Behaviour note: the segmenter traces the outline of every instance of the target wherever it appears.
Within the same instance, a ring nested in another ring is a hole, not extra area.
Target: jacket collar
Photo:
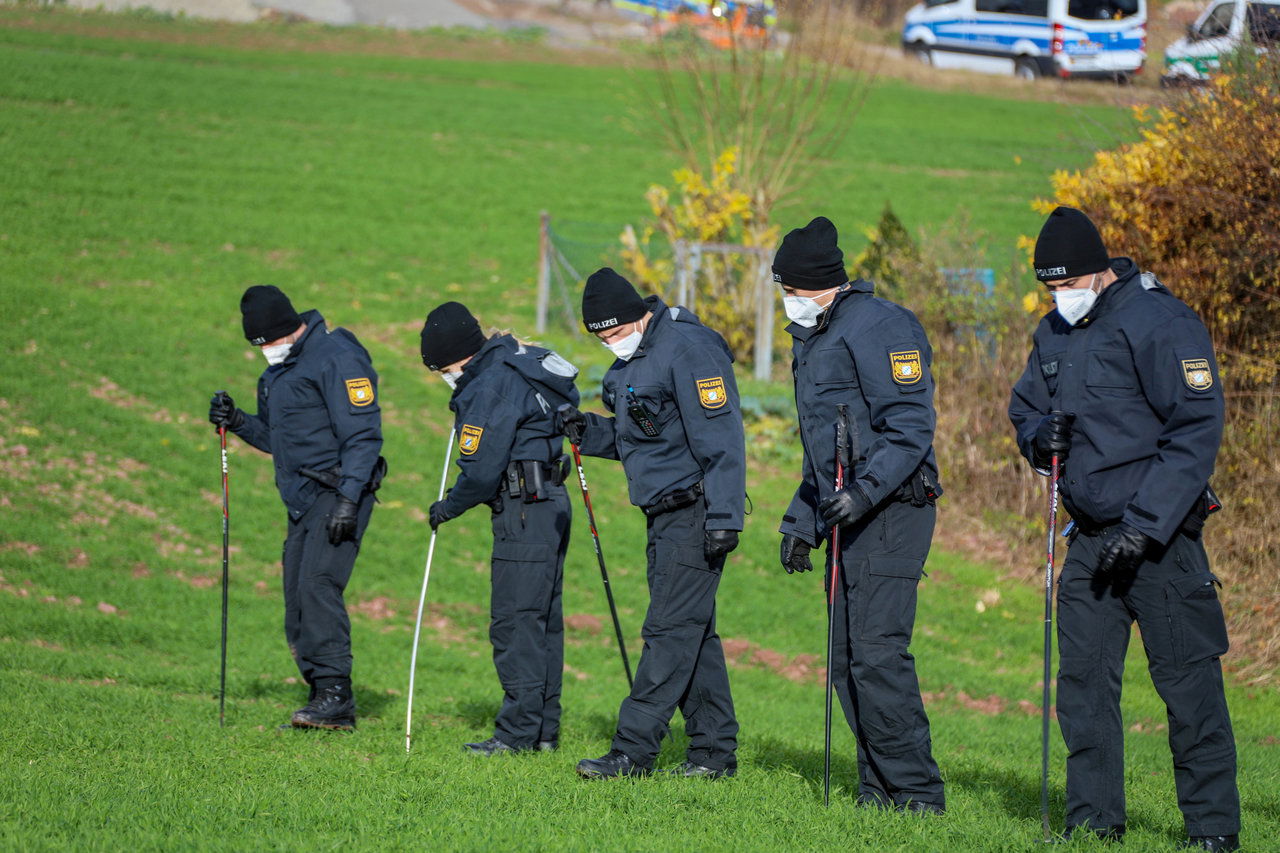
[[[849,283],[836,293],[828,309],[819,316],[817,324],[813,327],[806,327],[794,322],[788,324],[784,329],[798,340],[806,341],[811,337],[824,331],[836,312],[838,306],[853,294],[861,293],[866,294],[874,294],[874,283],[861,279],[857,279]]]
[[[504,350],[515,349],[514,339],[509,334],[495,334],[489,338],[481,348],[468,362],[463,369],[451,398],[456,398],[469,383],[494,364],[500,361],[504,355]]]
[[[645,298],[645,302],[652,315],[642,335],[641,341],[637,350],[630,360],[631,361],[644,356],[647,348],[653,344],[661,334],[661,330],[670,319],[666,304],[657,296],[653,295]]]
[[[324,318],[316,309],[304,311],[300,316],[302,321],[306,324],[306,328],[302,335],[291,347],[288,356],[278,367],[290,365],[298,359],[308,343],[313,336],[324,334],[328,332]]]
[[[1089,313],[1076,324],[1076,328],[1085,328],[1114,307],[1122,304],[1128,300],[1135,291],[1134,281],[1139,277],[1140,272],[1135,262],[1126,257],[1111,258],[1110,267],[1118,278],[1101,292]]]

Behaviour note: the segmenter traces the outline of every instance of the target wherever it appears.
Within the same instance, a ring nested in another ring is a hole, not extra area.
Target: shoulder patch
[[[375,394],[370,378],[363,377],[361,378],[344,380],[350,401],[353,406],[362,407],[370,405],[374,402]]]
[[[702,406],[707,409],[717,409],[723,407],[728,400],[723,377],[710,378],[697,380],[697,387],[699,394],[699,400]]]
[[[918,383],[922,376],[921,354],[919,350],[908,350],[904,351],[890,352],[890,357],[893,381],[901,385],[912,385]]]
[[[459,450],[461,454],[467,456],[472,455],[478,451],[484,429],[482,428],[464,424],[460,433],[459,440]]]
[[[1214,380],[1208,359],[1203,358],[1181,360],[1184,382],[1189,388],[1195,391],[1206,391],[1213,386]]]

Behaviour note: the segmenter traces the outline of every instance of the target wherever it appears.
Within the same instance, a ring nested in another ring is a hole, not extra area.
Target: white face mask
[[[262,353],[269,365],[273,366],[282,363],[290,353],[292,342],[281,344],[261,347]]]
[[[642,338],[642,332],[637,329],[619,340],[612,342],[602,342],[616,357],[624,361],[629,361],[638,349]]]
[[[462,375],[462,371],[445,372],[441,372],[441,377],[451,390],[456,390],[458,380],[459,380]]]
[[[816,298],[796,295],[784,294],[783,299],[784,312],[790,320],[806,328],[811,328],[817,325],[818,319],[828,306],[820,305]],[[833,288],[823,292],[823,294],[829,293],[839,288]]]
[[[1073,326],[1086,316],[1093,307],[1099,295],[1094,289],[1099,274],[1095,274],[1089,288],[1083,289],[1068,289],[1054,291],[1053,296],[1058,313],[1069,325]]]

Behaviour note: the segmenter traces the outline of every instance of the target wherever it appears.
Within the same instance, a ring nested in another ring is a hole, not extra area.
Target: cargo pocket
[[[548,573],[544,568],[554,556],[552,547],[544,543],[526,543],[500,540],[494,542],[492,555],[491,600],[491,615],[496,619],[500,616],[510,615],[519,611],[545,608],[550,596]]]
[[[1219,580],[1212,573],[1200,572],[1170,581],[1166,589],[1166,599],[1176,662],[1180,666],[1190,666],[1225,654],[1229,645],[1224,616],[1215,587]]]
[[[916,610],[917,587],[923,571],[923,561],[918,558],[887,555],[871,555],[868,559],[868,568],[864,578],[865,588],[855,591],[862,616],[860,638],[867,641],[906,644],[910,641]]]

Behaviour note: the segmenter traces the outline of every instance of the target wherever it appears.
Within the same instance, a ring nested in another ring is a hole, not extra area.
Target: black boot
[[[500,740],[495,736],[481,742],[471,743],[464,743],[463,750],[472,754],[483,756],[492,756],[500,754],[514,754],[529,751],[529,748],[519,748],[511,746]]]
[[[687,778],[700,778],[717,779],[733,777],[736,773],[736,765],[731,765],[721,769],[716,769],[697,764],[691,761],[686,760],[683,764],[661,771],[662,773]]]
[[[356,729],[355,714],[356,708],[350,679],[337,679],[332,683],[322,686],[317,685],[314,696],[307,705],[292,714],[291,725],[297,728],[317,728],[350,731]]]
[[[902,812],[917,814],[945,814],[945,807],[939,804],[925,801],[915,800],[909,800],[907,802],[895,805],[895,809]]]
[[[629,776],[636,777],[649,775],[651,771],[638,765],[626,753],[612,748],[608,753],[598,759],[584,759],[577,764],[576,771],[580,776],[586,779],[603,779]]]
[[[1217,851],[1235,851],[1240,849],[1238,835],[1203,836],[1191,836],[1182,844],[1183,849]]]
[[[554,752],[558,750],[558,739],[552,739],[548,740],[540,740],[537,744],[537,750],[543,752]]]

